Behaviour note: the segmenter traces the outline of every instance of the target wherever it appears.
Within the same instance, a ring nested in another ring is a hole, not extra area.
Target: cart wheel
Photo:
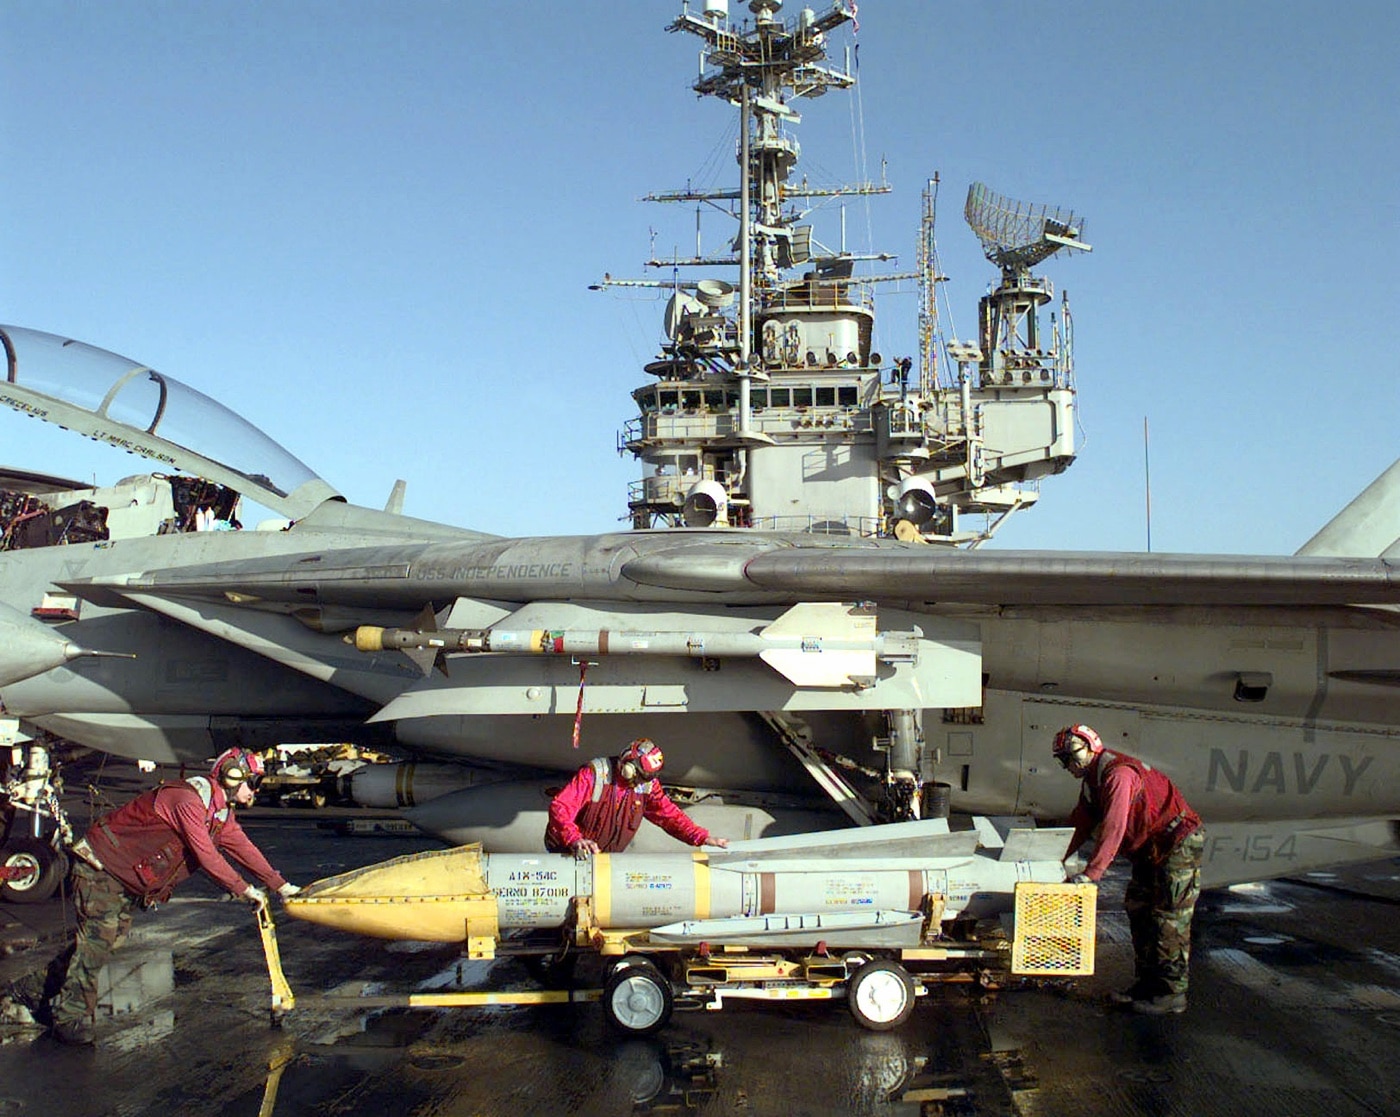
[[[865,963],[850,979],[847,997],[850,1010],[859,1024],[872,1031],[889,1031],[903,1024],[912,1013],[916,998],[914,984],[909,974],[899,964],[889,961],[878,960]]]
[[[38,903],[51,898],[67,872],[68,863],[65,855],[57,852],[45,842],[29,838],[21,838],[12,841],[0,851],[0,864],[7,870],[6,878],[0,886],[0,898],[13,903]]]
[[[645,959],[624,959],[612,972],[604,986],[603,1005],[606,1017],[617,1028],[632,1035],[647,1036],[659,1031],[669,1020],[674,1006],[673,994],[670,983],[653,963]]]

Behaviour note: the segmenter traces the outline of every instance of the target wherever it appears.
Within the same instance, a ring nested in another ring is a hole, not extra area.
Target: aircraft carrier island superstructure
[[[819,186],[797,176],[799,104],[857,81],[849,57],[840,69],[828,59],[833,33],[855,20],[855,5],[839,2],[819,16],[806,7],[793,19],[783,19],[781,0],[752,0],[752,21],[731,21],[727,0],[706,0],[698,13],[687,8],[668,29],[702,39],[701,73],[693,89],[739,109],[738,186],[714,189],[687,188],[648,195],[646,201],[695,204],[730,221],[720,252],[706,253],[698,227],[694,257],[647,260],[647,267],[671,271],[667,280],[605,278],[598,286],[669,288],[661,350],[644,370],[656,379],[632,392],[640,411],[622,430],[618,448],[641,459],[644,476],[631,486],[628,507],[633,527],[714,526],[877,536],[974,545],[989,536],[1009,513],[1035,502],[1037,479],[1064,470],[1075,457],[1072,329],[1067,300],[1051,311],[1053,285],[1029,269],[1058,250],[1085,250],[1081,222],[1070,212],[1012,202],[975,183],[967,195],[966,216],[1002,277],[981,302],[976,343],[946,339],[940,326],[934,221],[938,179],[928,181],[915,272],[871,274],[858,270],[893,257],[847,251],[844,210],[836,248],[824,245],[810,220],[815,210],[847,197],[888,193],[885,182]],[[895,280],[918,282],[919,359],[892,359],[875,350],[874,287]],[[720,268],[725,277],[681,278]]]

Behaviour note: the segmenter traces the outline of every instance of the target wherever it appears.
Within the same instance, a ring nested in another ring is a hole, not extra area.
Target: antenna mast
[[[937,193],[939,176],[936,171],[923,192],[923,211],[918,256],[919,293],[920,393],[927,398],[938,384],[936,341],[939,331],[936,291],[938,279],[935,228]]]

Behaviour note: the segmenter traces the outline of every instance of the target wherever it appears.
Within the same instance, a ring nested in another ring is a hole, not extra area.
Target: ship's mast
[[[652,254],[646,266],[670,272],[668,281],[605,279],[598,287],[651,287],[669,293],[660,352],[644,369],[657,380],[632,392],[640,413],[623,430],[618,449],[641,458],[644,476],[628,492],[633,527],[721,526],[881,535],[954,544],[985,539],[1006,514],[1033,503],[1038,493],[1024,485],[1063,468],[1073,459],[1073,389],[1065,332],[1044,349],[1038,335],[1015,342],[1009,361],[996,339],[1037,327],[1033,311],[1047,285],[1022,268],[983,307],[981,347],[940,339],[934,231],[937,177],[925,195],[916,272],[876,274],[856,270],[893,256],[850,252],[846,246],[844,209],[835,249],[820,241],[811,218],[826,200],[890,192],[884,181],[822,186],[795,175],[802,150],[793,131],[802,119],[797,106],[855,85],[855,72],[828,59],[833,33],[854,24],[854,4],[839,0],[821,15],[805,8],[785,22],[781,0],[750,0],[751,21],[731,22],[728,0],[706,0],[698,13],[687,6],[668,29],[703,40],[695,92],[731,105],[739,115],[738,186],[665,191],[647,196],[648,201],[697,203],[732,219],[721,251],[705,250],[698,226],[694,256]],[[910,383],[913,359],[886,360],[874,347],[874,284],[895,279],[919,280],[918,381]],[[1006,377],[1025,370],[1025,345],[1050,374]],[[942,352],[958,364],[958,375],[940,384],[937,363]],[[968,513],[987,514],[990,526],[971,532],[958,523]],[[685,278],[702,267],[707,278]]]

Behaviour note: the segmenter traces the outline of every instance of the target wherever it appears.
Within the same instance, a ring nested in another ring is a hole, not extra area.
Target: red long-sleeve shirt
[[[653,779],[637,787],[628,786],[615,778],[614,761],[602,758],[582,767],[551,801],[545,839],[546,848],[553,852],[568,852],[580,839],[587,838],[599,843],[602,852],[621,852],[631,843],[644,817],[677,839],[694,846],[706,844],[710,839],[709,831],[690,820],[670,799],[658,781]],[[609,774],[599,790],[597,780],[600,767]]]
[[[178,884],[197,870],[202,870],[230,893],[242,896],[248,886],[226,857],[231,857],[272,890],[286,883],[242,829],[222,788],[201,776],[149,790],[95,822],[87,834],[88,843],[107,871],[134,894],[155,902],[163,902]]]
[[[1135,758],[1106,750],[1096,756],[1083,777],[1080,798],[1069,819],[1075,828],[1067,853],[1073,853],[1098,829],[1096,849],[1084,872],[1091,880],[1099,880],[1120,850],[1129,856],[1164,856],[1183,838],[1201,826],[1201,820],[1168,777]]]

